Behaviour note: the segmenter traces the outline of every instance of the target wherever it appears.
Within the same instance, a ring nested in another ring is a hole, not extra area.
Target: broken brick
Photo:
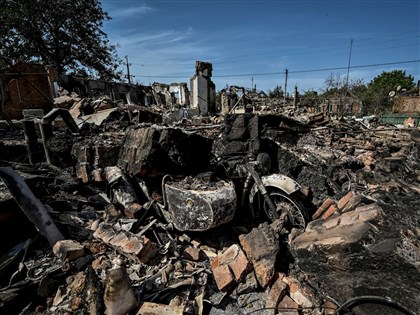
[[[334,204],[332,204],[324,213],[322,216],[323,221],[324,220],[327,220],[330,216],[338,210],[336,205]]]
[[[56,242],[53,247],[53,253],[58,257],[64,261],[72,261],[84,255],[84,246],[77,242],[78,241],[70,240],[62,240]]]
[[[335,203],[335,202],[333,199],[329,198],[327,198],[317,210],[313,215],[312,218],[314,220],[319,218],[329,207]]]
[[[305,307],[313,307],[313,305],[311,301],[300,291],[290,292],[290,297],[299,305]]]
[[[324,314],[327,315],[332,315],[336,314],[337,305],[329,301],[326,301],[323,306],[324,310]]]
[[[229,266],[235,277],[236,281],[240,281],[247,274],[249,270],[249,262],[241,248],[238,245],[234,244],[221,254],[219,261],[219,264],[225,264]]]
[[[300,306],[307,307],[312,307],[313,305],[312,301],[311,300],[310,294],[303,289],[300,284],[297,280],[291,277],[286,277],[282,280],[287,283],[289,287],[289,294],[292,299]]]
[[[258,289],[258,283],[254,272],[252,271],[246,275],[245,279],[244,279],[238,284],[236,292],[240,295],[243,294],[249,293]]]
[[[338,201],[337,206],[339,210],[342,210],[349,202],[354,196],[354,193],[351,191],[350,191],[346,194]]]
[[[200,247],[201,243],[201,241],[197,239],[195,239],[191,241],[191,244],[196,248]]]
[[[250,271],[250,266],[249,262],[241,248],[236,244],[234,244],[222,253],[212,260],[211,265],[215,279],[219,289],[222,291],[226,291],[230,288],[237,282],[241,281],[246,275]]]
[[[213,271],[214,278],[219,289],[221,291],[225,292],[229,290],[236,282],[232,273],[228,265],[220,264],[219,263],[219,256],[215,257],[211,262],[212,273]]]
[[[363,199],[363,196],[359,195],[354,195],[349,201],[341,210],[341,212],[345,212],[353,210],[358,206]]]
[[[250,233],[244,235],[240,235],[239,239],[243,249],[250,260],[254,268],[258,282],[263,287],[267,287],[273,279],[275,272],[275,267],[276,257],[279,250],[279,243],[275,232],[267,222],[261,224],[258,228],[254,228]]]
[[[138,236],[132,233],[125,231],[116,232],[110,225],[105,224],[101,224],[98,228],[93,235],[96,238],[101,240],[108,245],[116,249],[116,250],[129,257],[144,263],[147,263],[150,258],[157,252],[152,242],[147,238],[143,236]]]
[[[298,314],[299,305],[288,296],[287,295],[283,297],[283,298],[279,303],[277,307],[279,315],[298,315],[299,313]]]
[[[288,285],[283,281],[279,278],[278,278],[271,287],[267,297],[266,303],[266,307],[269,308],[275,308],[283,297],[284,297],[287,291]]]

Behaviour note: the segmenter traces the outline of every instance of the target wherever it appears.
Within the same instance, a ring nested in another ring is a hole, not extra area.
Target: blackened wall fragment
[[[133,175],[154,176],[158,173],[163,174],[167,173],[172,174],[196,174],[207,170],[209,165],[212,140],[196,134],[188,134],[179,129],[153,126],[133,129],[127,131],[120,153],[118,162],[118,166],[126,172]]]

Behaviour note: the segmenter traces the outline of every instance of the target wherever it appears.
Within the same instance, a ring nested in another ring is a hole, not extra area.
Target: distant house
[[[335,115],[340,116],[349,116],[361,114],[363,109],[363,103],[359,98],[349,91],[343,92],[339,91],[322,100],[319,110]]]
[[[262,90],[258,92],[258,96],[261,98],[267,98],[268,97],[266,93]]]
[[[398,96],[400,95],[394,97],[393,113],[408,114],[415,114],[420,115],[420,96]]]
[[[392,113],[381,115],[380,120],[383,123],[387,123],[395,125],[406,125],[407,121],[412,120],[412,124],[418,128],[420,125],[420,96],[405,96],[399,95],[394,97],[394,103]]]
[[[51,87],[52,81],[47,70],[43,65],[31,63],[19,63],[14,66],[0,73],[0,110],[10,119],[23,119],[22,110],[29,109],[42,109],[45,113],[52,109],[53,100],[53,96]]]

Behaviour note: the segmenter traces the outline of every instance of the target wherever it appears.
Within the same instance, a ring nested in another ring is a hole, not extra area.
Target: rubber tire
[[[278,189],[273,189],[270,193],[270,197],[276,205],[280,200],[290,206],[292,207],[289,209],[293,211],[293,217],[289,216],[289,220],[291,219],[292,222],[289,221],[289,226],[291,222],[289,233],[292,228],[296,228],[300,231],[303,232],[309,220],[309,216],[304,206],[301,201],[294,197],[286,194],[286,193]],[[297,216],[299,217],[300,223],[296,224],[292,218]],[[266,213],[268,205],[264,202],[262,208]]]
[[[412,130],[410,134],[411,140],[417,143],[420,143],[420,131],[416,130]]]

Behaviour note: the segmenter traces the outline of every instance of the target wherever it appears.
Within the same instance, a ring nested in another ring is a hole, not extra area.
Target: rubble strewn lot
[[[59,118],[55,121],[52,136],[43,144],[37,128],[38,142],[42,157],[39,163],[28,163],[24,134],[20,131],[1,130],[0,191],[1,258],[0,263],[0,310],[2,314],[344,314],[352,308],[356,314],[419,314],[420,218],[420,148],[417,129],[401,129],[373,121],[333,120],[328,117],[286,116],[273,112],[226,115],[206,124],[197,124],[188,118],[171,123],[165,110],[133,105],[124,107],[112,101],[76,99],[70,112],[81,130],[77,133],[69,131]],[[254,166],[259,168],[261,184],[268,188],[266,192],[255,185]],[[273,191],[272,173],[282,182],[283,191]],[[44,146],[51,157],[51,163],[45,163]],[[276,212],[273,217],[271,205],[266,196],[270,197]]]

